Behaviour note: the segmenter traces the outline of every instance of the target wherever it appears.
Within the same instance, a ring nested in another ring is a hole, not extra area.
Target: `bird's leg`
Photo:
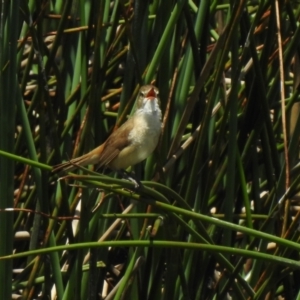
[[[142,183],[137,179],[133,177],[130,173],[124,170],[118,170],[118,173],[124,178],[130,181],[135,184],[134,185],[135,189],[139,189],[139,188],[143,187]]]

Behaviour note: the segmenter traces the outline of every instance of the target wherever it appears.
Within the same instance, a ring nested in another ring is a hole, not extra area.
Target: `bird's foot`
[[[128,180],[133,183],[134,183],[134,185],[135,189],[139,189],[143,187],[143,185],[139,180],[135,178],[128,172],[124,170],[121,170],[120,173],[122,177]]]

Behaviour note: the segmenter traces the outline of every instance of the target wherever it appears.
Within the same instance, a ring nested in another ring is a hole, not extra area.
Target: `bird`
[[[66,172],[74,170],[77,166],[97,165],[96,169],[103,167],[107,167],[115,171],[124,170],[131,166],[135,165],[150,156],[157,146],[162,128],[162,112],[160,106],[159,89],[153,85],[145,85],[140,87],[136,102],[136,109],[133,115],[107,138],[105,142],[91,151],[81,156],[53,167],[52,172],[62,171]]]

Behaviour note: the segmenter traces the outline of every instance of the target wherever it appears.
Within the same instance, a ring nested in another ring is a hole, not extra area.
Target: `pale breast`
[[[156,147],[158,138],[161,132],[161,123],[160,119],[158,119],[156,115],[149,114],[145,114],[140,116],[139,116],[134,119],[134,127],[132,131],[131,130],[130,138],[134,143],[143,145],[147,144],[150,145],[155,144],[154,149]]]
[[[135,117],[134,122],[134,127],[129,135],[129,139],[132,145],[127,148],[129,149],[124,149],[124,153],[120,153],[120,156],[124,156],[124,157],[131,166],[147,158],[154,150],[156,148],[161,131],[161,123],[157,116],[150,115]],[[132,152],[130,156],[126,155],[128,152]]]
[[[153,152],[157,145],[161,131],[161,122],[157,115],[149,114],[144,114],[139,116],[135,115],[132,119],[134,121],[134,125],[128,137],[130,142],[128,146],[121,150],[117,158],[113,160],[110,164],[111,167],[117,169],[125,169],[130,166],[132,166],[142,161],[148,157]]]

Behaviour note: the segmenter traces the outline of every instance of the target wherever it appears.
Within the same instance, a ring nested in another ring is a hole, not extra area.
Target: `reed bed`
[[[295,1],[201,1],[197,0],[75,1],[16,1],[1,1],[0,28],[0,272],[0,299],[7,299],[251,299],[300,299],[299,227],[300,203],[298,194],[300,187],[299,154],[300,121],[299,117],[299,82],[300,5]],[[144,185],[136,190],[133,184],[109,170],[99,172],[92,167],[63,175],[51,172],[52,166],[84,154],[100,144],[132,114],[139,86],[151,83],[159,88],[163,117],[163,129],[157,148],[151,157],[131,169]]]

